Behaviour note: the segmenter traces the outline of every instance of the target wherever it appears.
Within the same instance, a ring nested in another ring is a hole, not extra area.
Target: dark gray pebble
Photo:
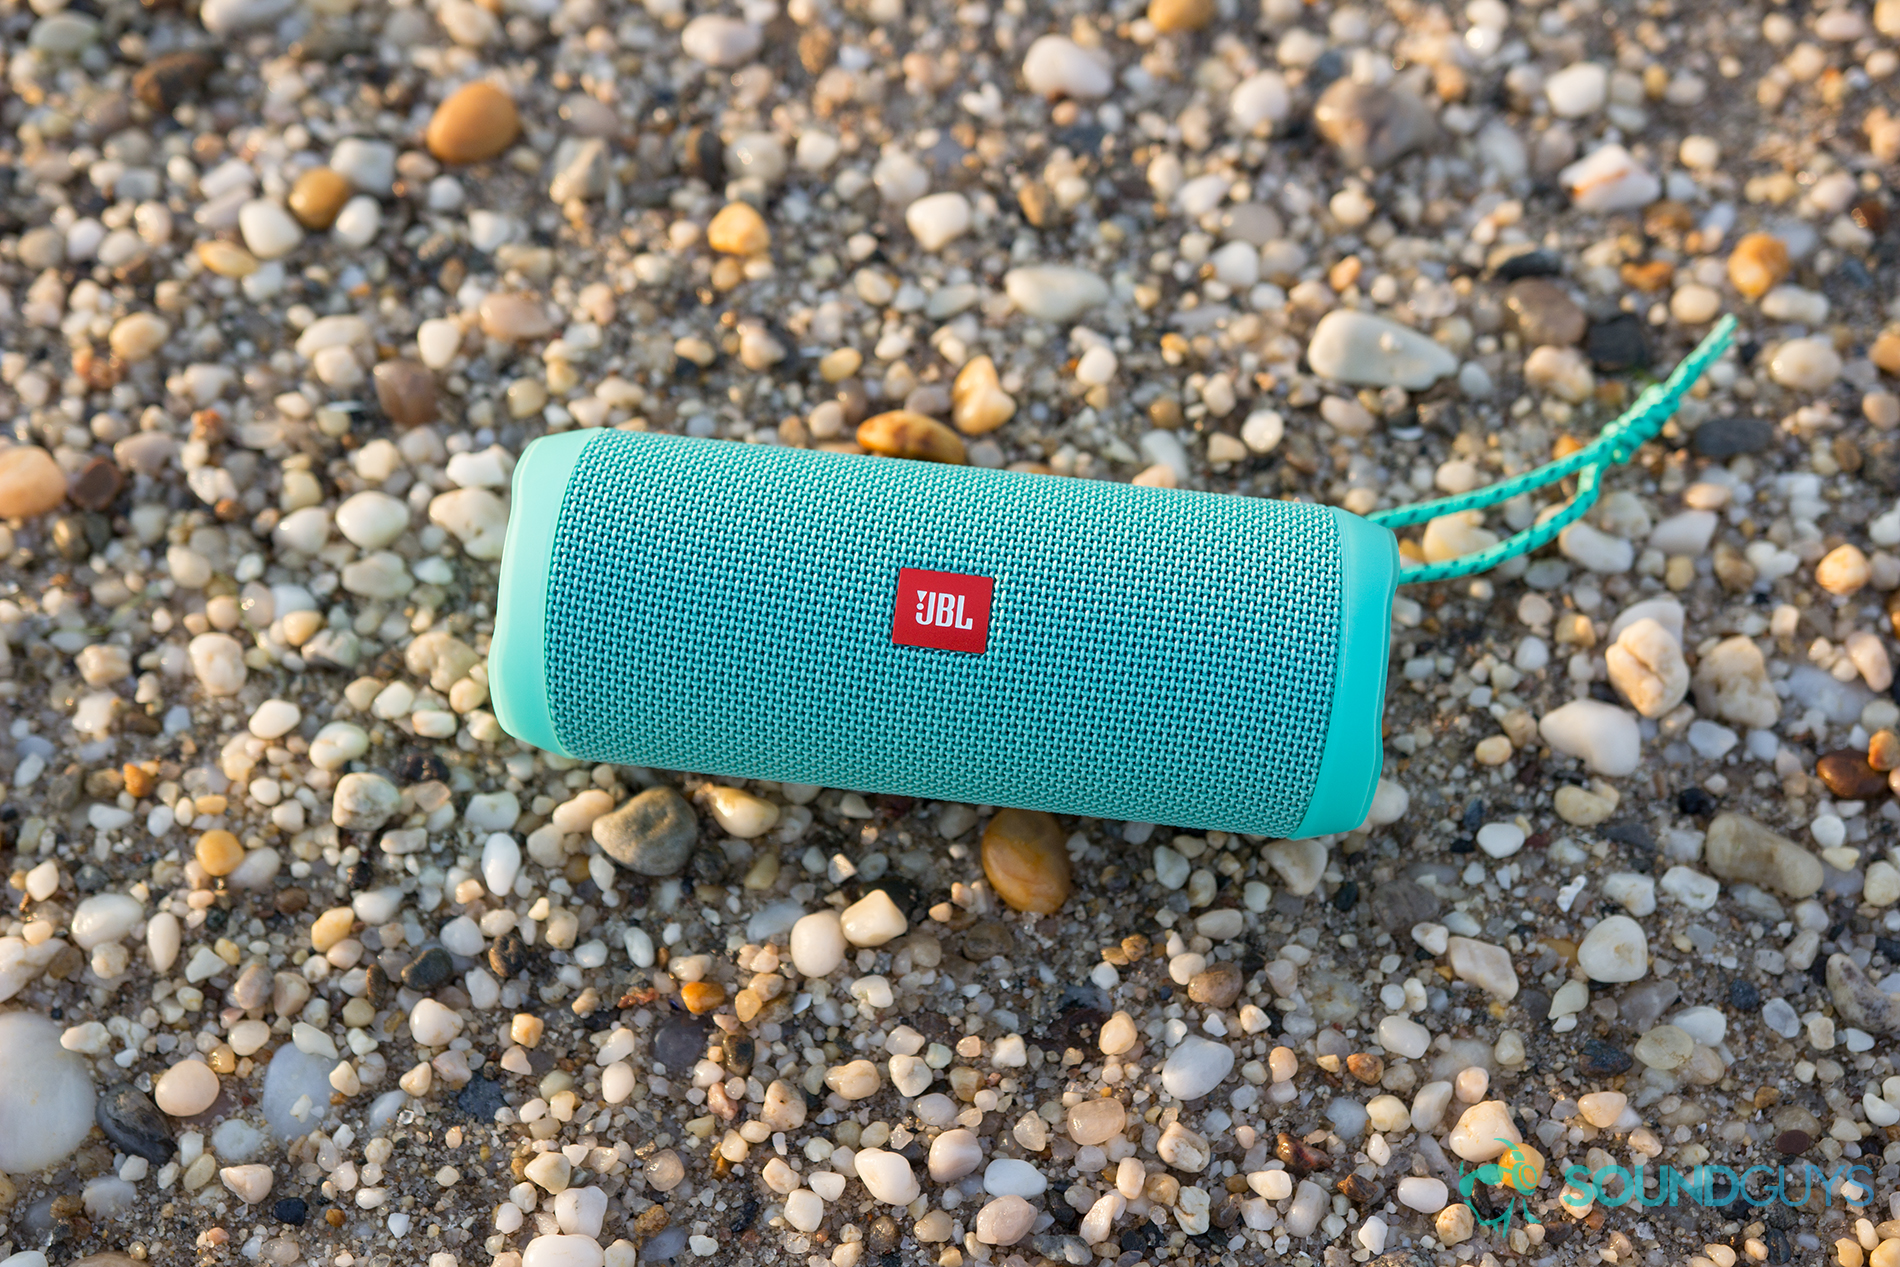
[[[123,1084],[105,1093],[97,1102],[95,1113],[96,1122],[111,1143],[123,1152],[140,1157],[154,1164],[162,1165],[171,1159],[177,1149],[167,1120],[148,1096],[129,1084]]]

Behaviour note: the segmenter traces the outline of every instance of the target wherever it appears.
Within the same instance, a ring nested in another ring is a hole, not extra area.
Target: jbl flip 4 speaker
[[[516,468],[490,662],[491,690],[499,723],[520,741],[579,759],[1278,837],[1349,831],[1364,820],[1380,770],[1390,608],[1401,565],[1393,533],[1340,509],[1227,495],[613,430],[551,435],[528,446]]]

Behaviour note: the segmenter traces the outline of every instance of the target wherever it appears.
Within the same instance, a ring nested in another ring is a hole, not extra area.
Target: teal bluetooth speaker
[[[1199,492],[600,429],[549,436],[529,446],[517,467],[488,672],[497,719],[518,740],[576,759],[1280,837],[1349,831],[1364,820],[1380,769],[1390,607],[1401,564],[1392,532],[1335,508]]]

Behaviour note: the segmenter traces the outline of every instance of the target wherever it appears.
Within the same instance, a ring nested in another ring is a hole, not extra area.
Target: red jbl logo
[[[980,654],[986,651],[993,585],[993,578],[906,568],[900,570],[891,638],[895,644]]]

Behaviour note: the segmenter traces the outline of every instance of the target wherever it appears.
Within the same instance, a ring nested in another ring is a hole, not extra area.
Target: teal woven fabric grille
[[[564,496],[551,550],[545,664],[553,721],[563,746],[584,759],[984,804],[1036,806],[1078,815],[1285,836],[1298,825],[1313,788],[1329,722],[1341,584],[1337,527],[1326,508],[1286,502],[608,430],[587,444]],[[900,567],[994,578],[987,651],[981,655],[892,644],[892,616]]]

